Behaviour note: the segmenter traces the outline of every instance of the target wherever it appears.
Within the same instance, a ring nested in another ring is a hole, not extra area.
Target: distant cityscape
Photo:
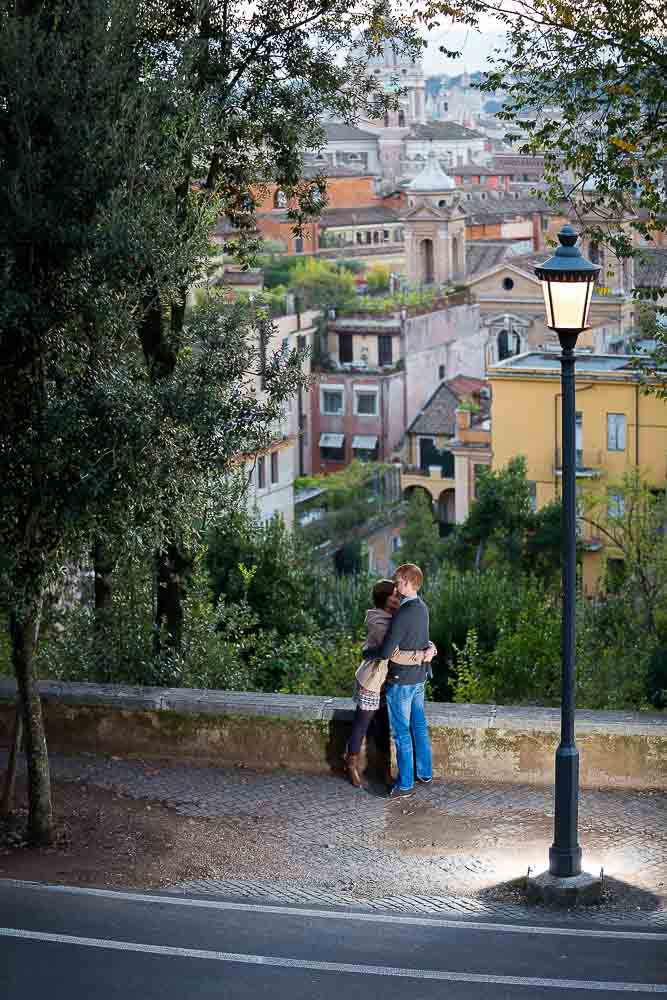
[[[391,573],[409,498],[418,490],[427,496],[443,536],[468,516],[480,472],[520,454],[528,456],[528,476],[537,508],[559,496],[561,441],[551,418],[534,422],[529,441],[521,428],[536,384],[554,400],[542,412],[552,414],[559,389],[553,362],[558,340],[546,326],[541,288],[533,266],[550,255],[549,244],[568,217],[568,206],[547,203],[541,157],[523,155],[507,139],[505,126],[496,116],[505,95],[479,91],[480,66],[428,75],[424,66],[436,67],[432,45],[422,64],[399,56],[389,45],[367,65],[381,89],[398,93],[398,103],[379,120],[325,121],[323,146],[306,153],[304,179],[325,175],[327,198],[323,212],[295,234],[286,195],[274,186],[261,195],[256,221],[270,255],[293,277],[306,260],[330,277],[345,271],[354,275],[354,298],[343,304],[310,300],[297,283],[276,286],[265,266],[245,272],[227,262],[212,280],[241,295],[269,296],[276,325],[276,348],[309,347],[314,386],[287,411],[272,448],[248,464],[249,501],[265,519],[279,512],[287,523],[317,536],[323,557],[334,557],[350,537],[363,542],[372,571]],[[601,390],[585,398],[577,430],[583,477],[602,486],[608,474],[621,476],[627,464],[650,469],[655,487],[664,488],[664,456],[651,427],[667,428],[664,403],[635,398],[637,379],[625,356],[642,348],[635,285],[667,285],[667,249],[658,233],[638,260],[621,260],[585,237],[582,252],[603,266],[590,313],[591,328],[578,341],[587,361],[579,366]],[[354,523],[327,528],[326,478],[301,490],[302,477],[322,477],[345,470],[355,460],[369,463],[369,505]],[[586,587],[593,592],[601,572],[604,545],[599,538],[585,538],[584,577]],[[213,239],[221,243],[230,237],[229,224],[221,219]],[[390,467],[379,487],[374,463]],[[489,49],[503,39],[498,35],[484,39]]]

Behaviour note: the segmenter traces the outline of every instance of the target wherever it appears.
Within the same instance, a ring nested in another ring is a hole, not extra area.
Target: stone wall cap
[[[44,702],[128,709],[160,710],[189,714],[256,716],[322,721],[351,719],[354,711],[351,698],[195,689],[149,687],[78,682],[42,681],[39,686]],[[530,732],[559,732],[561,711],[555,707],[482,705],[427,702],[426,713],[431,725],[448,728]],[[576,717],[577,734],[641,735],[667,737],[667,714],[642,712],[580,710]],[[0,702],[15,701],[17,684],[10,678],[0,678]]]

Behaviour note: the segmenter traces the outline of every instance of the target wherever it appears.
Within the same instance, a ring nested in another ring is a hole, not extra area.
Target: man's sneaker
[[[432,783],[433,779],[432,777],[428,778],[425,778],[417,777],[416,780],[419,784],[426,785],[428,785]]]
[[[410,797],[416,793],[414,787],[407,790],[401,789],[398,785],[394,785],[391,789],[389,793],[389,798],[393,799]]]

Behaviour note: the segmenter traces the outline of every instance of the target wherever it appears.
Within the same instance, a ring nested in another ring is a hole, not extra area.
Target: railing
[[[576,454],[576,470],[577,476],[594,478],[603,474],[603,451],[594,449],[577,449]],[[562,476],[562,465],[563,457],[561,448],[556,449],[554,472],[558,476]]]

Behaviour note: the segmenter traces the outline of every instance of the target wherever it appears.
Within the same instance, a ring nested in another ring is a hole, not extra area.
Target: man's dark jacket
[[[365,659],[388,659],[397,646],[400,650],[425,650],[429,644],[429,615],[427,606],[419,596],[401,604],[381,645],[375,648],[364,648],[363,655]],[[395,664],[390,660],[386,683],[411,685],[424,682],[429,672],[428,665],[419,664],[414,666]]]

